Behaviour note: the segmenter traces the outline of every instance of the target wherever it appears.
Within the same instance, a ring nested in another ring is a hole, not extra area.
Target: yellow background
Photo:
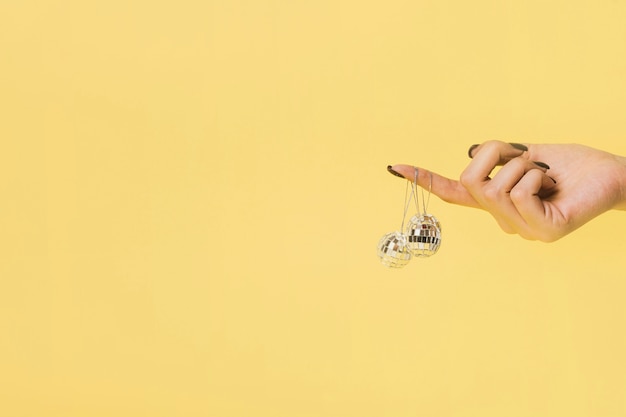
[[[430,209],[444,224],[443,247],[434,258],[416,260],[400,271],[383,269],[374,253],[379,237],[400,225],[405,183],[385,173],[386,164],[413,163],[456,178],[467,162],[467,146],[490,139],[536,142],[580,142],[626,156],[626,2],[622,0],[532,1],[351,0],[95,1],[2,1],[0,13],[0,416],[270,416],[274,417],[415,416],[626,416],[625,213],[610,212],[554,245],[530,242],[502,233],[488,214],[431,200]]]

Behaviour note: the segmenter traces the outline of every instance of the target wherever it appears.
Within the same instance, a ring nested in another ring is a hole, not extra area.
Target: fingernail
[[[538,165],[538,166],[546,169],[550,169],[550,166],[545,163],[537,161],[533,161],[534,164]]]
[[[473,158],[472,156],[472,152],[475,148],[479,146],[478,144],[475,144],[471,146],[470,147],[468,150],[468,154],[469,158]]]
[[[557,183],[555,179],[549,176],[547,177],[549,178],[556,184]]]
[[[387,167],[388,172],[389,172],[395,176],[402,178],[404,178],[405,177],[401,174],[392,169],[392,167],[393,166],[389,165]]]
[[[528,149],[525,145],[518,143],[509,143],[510,145],[519,150],[524,151],[528,151]]]

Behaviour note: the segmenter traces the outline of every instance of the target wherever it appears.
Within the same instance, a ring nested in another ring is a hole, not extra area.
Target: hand
[[[510,144],[498,141],[490,141],[470,148],[469,155],[472,159],[457,181],[432,173],[432,192],[446,202],[484,209],[491,214],[505,232],[518,234],[526,239],[550,242],[561,238],[607,210],[612,209],[626,210],[626,158],[588,147],[574,144]],[[393,165],[391,169],[409,180],[414,180],[415,167],[408,165]],[[418,184],[425,188],[429,187],[431,173],[419,167],[418,172]],[[495,166],[503,167],[491,177]]]

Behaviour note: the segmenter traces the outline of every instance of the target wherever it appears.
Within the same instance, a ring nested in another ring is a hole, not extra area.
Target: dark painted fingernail
[[[518,143],[509,143],[510,145],[519,150],[524,151],[528,151],[528,149],[525,145]]]
[[[556,184],[557,183],[555,179],[549,176],[547,177],[549,178]]]
[[[550,169],[550,166],[545,163],[537,161],[533,161],[534,164],[538,165],[538,166],[546,169]]]
[[[473,158],[472,156],[472,152],[475,148],[479,146],[478,144],[475,144],[471,146],[470,147],[468,150],[468,154],[469,158]]]
[[[395,176],[402,178],[404,178],[405,177],[401,174],[392,169],[392,167],[393,166],[389,165],[387,167],[388,172],[389,172]]]

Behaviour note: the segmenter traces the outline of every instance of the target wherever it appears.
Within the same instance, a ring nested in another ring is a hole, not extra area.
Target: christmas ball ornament
[[[385,266],[391,268],[401,268],[408,264],[412,257],[412,255],[407,245],[407,237],[399,231],[393,232],[383,236],[378,243],[377,252],[381,262]]]
[[[421,189],[422,205],[423,211],[420,211],[420,205],[418,191],[418,171],[416,167],[414,181],[410,182],[411,190],[409,194],[409,181],[406,185],[404,211],[400,230],[384,235],[380,240],[377,247],[377,253],[383,265],[390,268],[401,268],[408,264],[413,257],[428,257],[433,255],[439,250],[441,243],[441,224],[435,216],[426,212],[430,198],[432,183],[432,173],[431,173],[427,200],[424,195],[424,188]],[[405,219],[412,200],[417,212],[405,226]],[[397,176],[404,178],[404,176],[396,172],[389,166],[388,171]]]
[[[409,249],[413,256],[418,257],[429,257],[436,253],[440,246],[441,240],[441,227],[438,221],[434,216],[427,214],[413,216],[409,221],[406,230],[407,244]]]

